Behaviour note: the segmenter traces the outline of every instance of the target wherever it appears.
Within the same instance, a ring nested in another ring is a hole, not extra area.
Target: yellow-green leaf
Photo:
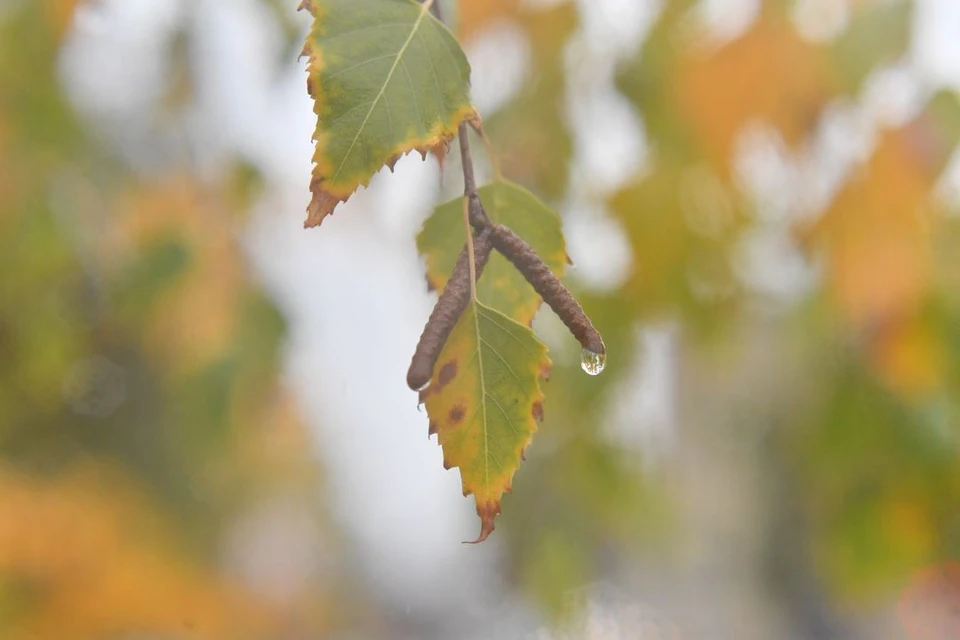
[[[420,393],[430,419],[430,434],[436,433],[443,450],[445,468],[460,467],[464,495],[473,494],[482,524],[478,542],[483,540],[494,530],[494,520],[500,511],[500,500],[503,493],[510,490],[513,476],[542,416],[543,395],[539,384],[540,378],[548,376],[551,363],[546,348],[529,328],[473,300],[455,326],[441,354],[429,385]]]
[[[319,225],[322,220],[385,165],[392,166],[402,154],[418,149],[424,156],[431,150],[442,158],[461,121],[480,121],[469,100],[469,63],[453,35],[429,13],[429,5],[407,0],[304,0],[304,5],[315,17],[304,51],[309,57],[308,91],[314,100],[318,122],[314,136],[316,144],[306,227]]]
[[[501,179],[477,190],[491,220],[509,227],[533,247],[559,278],[563,274],[568,260],[560,217],[535,196],[521,186]],[[460,198],[437,207],[417,237],[418,250],[426,259],[428,283],[435,289],[442,291],[461,251],[463,239],[462,224],[462,202]],[[477,285],[477,296],[481,302],[523,324],[530,325],[542,301],[540,297],[517,269],[501,255],[493,253]]]

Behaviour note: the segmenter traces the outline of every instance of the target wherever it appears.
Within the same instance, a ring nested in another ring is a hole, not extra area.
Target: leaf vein
[[[471,303],[474,322],[475,335],[478,347],[477,351],[478,357],[479,381],[481,388],[481,405],[483,409],[483,418],[482,422],[483,430],[484,468],[484,487],[489,489],[490,485],[489,460],[489,436],[487,420],[486,404],[485,399],[488,394],[486,387],[486,383],[483,366],[483,358],[480,352],[481,336],[479,320],[480,318],[480,309],[478,304],[475,299]]]
[[[425,17],[428,13],[429,9],[423,5],[410,33],[406,40],[396,55],[396,59],[390,69],[381,87],[379,92],[373,101],[350,146],[345,154],[331,180],[335,183],[347,161],[354,149],[362,131],[365,127],[377,105],[383,96],[387,87],[392,79],[397,67],[402,61],[402,59]]]
[[[531,348],[511,332],[506,326],[499,323],[492,314],[484,314],[484,320],[495,326],[517,343],[530,355],[539,355],[533,350]]]
[[[511,430],[516,435],[521,435],[519,431],[512,421],[507,413],[499,402],[494,396],[490,396],[490,398],[497,406],[507,423]]]
[[[401,60],[401,66],[410,88],[410,94],[416,114],[418,122],[422,128],[424,127],[422,114],[420,110],[419,103],[416,97],[416,88],[410,75],[405,62]],[[426,133],[425,127],[422,132]]]
[[[522,380],[514,370],[503,356],[487,341],[481,338],[481,344],[486,345],[491,351],[494,355],[498,357],[503,364],[521,387],[523,384]]]
[[[340,76],[355,70],[368,64],[391,58],[395,54],[388,54],[367,59],[352,65],[344,69],[339,70],[335,73],[325,76],[324,80],[329,81],[335,79]]]
[[[391,23],[380,23],[369,25],[345,32],[340,32],[329,36],[325,35],[321,38],[321,41],[328,44],[338,39],[358,34],[366,31],[392,27],[408,27],[410,22],[393,22]]]

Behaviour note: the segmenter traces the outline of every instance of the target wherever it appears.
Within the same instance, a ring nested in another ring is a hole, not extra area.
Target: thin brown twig
[[[469,215],[471,223],[478,231],[485,226],[489,225],[490,221],[483,207],[477,192],[474,167],[470,148],[467,124],[463,122],[459,128],[458,133],[464,179],[464,194],[469,200]]]
[[[458,134],[464,180],[464,192],[467,197],[476,194],[476,185],[474,167],[470,147],[468,132],[466,123],[461,123],[459,127]]]

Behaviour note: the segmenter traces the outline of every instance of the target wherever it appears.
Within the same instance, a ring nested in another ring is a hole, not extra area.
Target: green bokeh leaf
[[[892,2],[862,3],[858,6],[846,31],[832,43],[831,48],[837,77],[842,89],[852,94],[859,92],[863,82],[871,72],[879,66],[893,61],[907,50],[910,40],[911,18],[913,3],[903,0]]]
[[[477,190],[490,218],[497,223],[505,224],[531,245],[558,276],[562,276],[568,260],[560,217],[531,193],[518,185],[501,179]],[[417,239],[418,251],[426,257],[428,281],[433,288],[442,291],[455,264],[463,244],[462,215],[462,200],[458,198],[438,207],[426,222]],[[530,325],[542,301],[540,297],[519,271],[501,255],[493,253],[477,285],[478,299],[486,305],[523,324]]]
[[[442,157],[462,121],[479,119],[469,100],[469,64],[454,36],[430,14],[428,6],[409,0],[310,0],[304,4],[315,18],[303,52],[310,57],[308,86],[318,119],[310,202],[305,226],[316,226],[359,187],[364,185],[385,165],[392,166],[398,157],[415,149],[424,154],[431,151]]]

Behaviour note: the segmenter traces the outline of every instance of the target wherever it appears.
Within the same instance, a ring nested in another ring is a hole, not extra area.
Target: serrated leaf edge
[[[502,494],[511,492],[513,479],[521,464],[525,459],[525,452],[538,429],[537,423],[543,421],[543,402],[545,397],[539,382],[549,380],[552,362],[544,345],[537,378],[536,392],[530,404],[530,411],[533,421],[528,437],[515,448],[514,454],[517,460],[517,465],[507,480],[503,493],[495,499],[482,499],[477,494],[477,488],[469,487],[461,472],[462,493],[464,497],[474,495],[477,513],[481,521],[481,531],[475,540],[466,542],[472,544],[484,542],[495,529],[495,520],[501,511]],[[489,486],[489,440],[487,431],[486,408],[487,391],[483,371],[483,358],[480,352],[481,339],[480,328],[480,312],[493,314],[529,330],[529,328],[501,313],[474,300],[475,310],[473,314],[474,331],[478,347],[477,358],[479,362],[484,435],[483,433],[484,452],[485,486]],[[420,392],[420,402],[423,403],[429,394],[435,391],[432,384]],[[460,464],[453,464],[448,460],[445,447],[443,465],[445,469],[459,468]],[[431,422],[428,434],[433,435],[436,431],[436,425]]]
[[[308,56],[307,71],[307,90],[314,103],[313,110],[318,119],[313,138],[315,148],[312,160],[314,166],[310,184],[311,199],[307,206],[307,217],[304,222],[304,229],[317,226],[342,202],[346,202],[357,189],[368,186],[371,179],[379,170],[375,171],[367,178],[352,186],[336,186],[329,177],[330,168],[323,153],[326,136],[319,120],[322,97],[319,76],[323,68],[323,60],[320,52],[312,43],[319,34],[322,22],[321,10],[315,0],[304,0],[298,9],[308,11],[315,18],[300,56]],[[472,105],[468,103],[455,112],[449,125],[441,120],[435,123],[428,131],[426,137],[416,141],[401,142],[391,149],[383,164],[392,170],[400,157],[416,150],[424,160],[430,152],[434,154],[442,165],[451,141],[456,135],[461,123],[467,122],[476,128],[482,127],[480,116]],[[428,5],[422,4],[420,15],[415,23],[406,43],[397,54],[394,66],[380,92],[371,104],[367,117],[373,112],[406,48],[424,19],[434,19],[430,14]]]

